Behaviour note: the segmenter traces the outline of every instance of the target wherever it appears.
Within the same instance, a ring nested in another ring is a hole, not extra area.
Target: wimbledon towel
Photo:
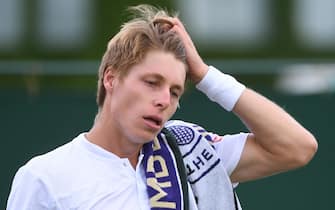
[[[180,121],[171,121],[153,141],[144,145],[143,149],[144,155],[143,163],[145,168],[147,181],[147,189],[152,210],[165,210],[169,209],[184,210],[196,210],[191,207],[195,205],[189,205],[189,201],[196,200],[196,209],[203,210],[234,210],[238,209],[234,195],[233,188],[227,173],[211,143],[213,136],[202,128],[194,124],[187,123]],[[186,181],[191,185],[192,192],[187,192],[188,187]]]

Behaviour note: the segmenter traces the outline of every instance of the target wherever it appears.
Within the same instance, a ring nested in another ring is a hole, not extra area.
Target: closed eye
[[[173,92],[170,93],[175,97],[179,98],[179,93]]]
[[[178,98],[178,100],[181,96],[182,94],[182,90],[181,92],[178,88],[172,88],[171,93],[172,96]]]
[[[158,82],[153,80],[146,80],[144,81],[147,85],[152,86],[157,86],[158,84]]]

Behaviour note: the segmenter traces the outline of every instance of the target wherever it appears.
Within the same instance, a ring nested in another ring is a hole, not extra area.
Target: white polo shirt
[[[149,200],[147,194],[145,176],[143,168],[141,165],[143,155],[140,155],[138,163],[135,170],[127,159],[120,158],[98,146],[89,142],[85,137],[85,133],[82,133],[72,141],[50,152],[32,159],[27,164],[20,168],[15,176],[7,205],[7,210],[25,210],[29,209],[36,210],[48,209],[49,210],[68,210],[72,209],[81,210],[127,210],[131,209],[146,210],[150,210]],[[214,145],[229,175],[235,168],[240,158],[245,142],[247,134],[225,135],[223,140]]]

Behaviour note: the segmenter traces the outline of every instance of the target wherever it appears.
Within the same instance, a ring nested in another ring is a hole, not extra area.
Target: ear
[[[117,77],[116,71],[113,68],[109,67],[105,70],[103,78],[103,83],[106,90],[106,92],[111,91],[113,88],[115,81]]]

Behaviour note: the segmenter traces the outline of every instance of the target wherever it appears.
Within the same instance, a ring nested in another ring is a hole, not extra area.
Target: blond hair
[[[185,67],[187,67],[186,62],[186,55],[185,48],[181,40],[177,35],[177,34],[170,30],[173,25],[166,19],[172,17],[176,17],[176,13],[172,16],[165,10],[148,5],[138,5],[140,6],[130,7],[129,10],[133,15],[132,19],[122,25],[121,29],[108,43],[106,52],[104,53],[99,70],[97,96],[96,100],[100,109],[103,105],[106,94],[105,88],[103,84],[103,79],[106,69],[110,68],[113,70],[118,72],[121,78],[127,74],[130,67],[141,62],[149,50],[161,50],[165,52],[171,52],[175,57],[177,59],[185,63]]]

